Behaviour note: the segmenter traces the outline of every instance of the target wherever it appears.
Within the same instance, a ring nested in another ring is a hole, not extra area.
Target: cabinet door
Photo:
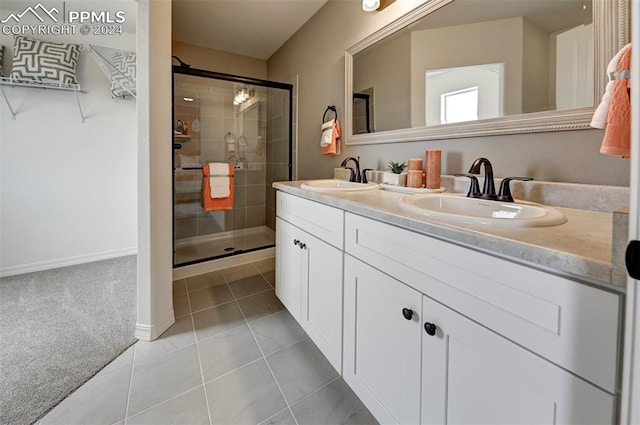
[[[341,374],[342,366],[342,294],[343,252],[322,241],[304,232],[301,240],[303,244],[302,288],[301,323],[303,328],[337,371]]]
[[[423,297],[423,321],[437,326],[434,336],[429,335],[423,327],[422,382],[422,424],[557,424],[611,424],[614,420],[614,396],[580,379],[557,366],[434,301],[430,298]]]
[[[299,323],[301,320],[301,296],[302,274],[302,251],[299,247],[301,230],[279,218],[276,218],[276,276],[275,291],[277,296],[292,315]]]
[[[421,339],[421,294],[414,290],[348,255],[345,255],[344,330],[344,351],[343,376],[345,380],[377,419],[382,423],[417,424],[420,419],[420,361]]]

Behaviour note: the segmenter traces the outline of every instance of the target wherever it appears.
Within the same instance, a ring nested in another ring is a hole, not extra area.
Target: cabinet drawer
[[[342,250],[343,247],[344,211],[331,207],[312,201],[278,191],[277,194],[277,201],[276,212],[279,217],[317,237]]]
[[[619,334],[620,296],[573,281],[393,226],[348,213],[345,220],[345,251],[414,288],[418,291],[584,378],[610,392],[615,394]]]

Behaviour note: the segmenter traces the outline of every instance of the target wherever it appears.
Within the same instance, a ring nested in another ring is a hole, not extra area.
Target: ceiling
[[[173,13],[172,40],[245,56],[266,60],[276,51],[314,14],[322,7],[327,0],[173,0]]]

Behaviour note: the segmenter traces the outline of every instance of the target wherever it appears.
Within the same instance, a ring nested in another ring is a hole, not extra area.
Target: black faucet
[[[484,182],[483,188],[479,198],[492,200],[496,200],[497,197],[495,189],[493,171],[492,166],[489,160],[483,157],[476,159],[471,166],[468,172],[470,174],[480,174],[480,169],[483,164],[485,173]]]
[[[342,161],[341,166],[350,169],[350,176],[349,181],[352,182],[360,182],[362,181],[362,177],[360,169],[359,158],[359,157],[355,158],[353,157],[349,157]],[[346,165],[349,161],[353,161],[355,165],[355,171],[353,168],[347,167],[346,166]]]
[[[373,171],[373,169],[366,168],[368,169],[363,169],[361,172],[361,183],[366,184],[368,183],[367,175],[367,171]]]
[[[514,202],[510,189],[509,183],[513,180],[529,181],[534,179],[530,177],[508,177],[503,179],[501,183],[499,192],[496,196],[492,165],[488,159],[482,157],[476,159],[470,168],[468,173],[454,173],[455,176],[462,176],[470,178],[471,182],[467,197],[477,198],[507,202]],[[478,180],[475,175],[480,173],[480,169],[483,164],[485,169],[485,178],[482,192],[480,192]]]
[[[478,180],[476,176],[472,174],[462,173],[454,173],[454,176],[458,177],[458,176],[471,178],[470,179],[471,183],[470,184],[469,190],[466,196],[472,198],[478,198],[482,195],[479,188],[479,184]]]
[[[511,194],[509,182],[513,180],[526,181],[534,180],[530,177],[507,177],[502,180],[499,191],[497,196],[497,200],[505,202],[515,202]]]

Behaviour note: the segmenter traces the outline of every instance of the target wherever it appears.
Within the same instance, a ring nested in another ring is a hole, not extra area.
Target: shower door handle
[[[182,144],[178,143],[173,143],[173,149],[178,150],[182,148]]]

